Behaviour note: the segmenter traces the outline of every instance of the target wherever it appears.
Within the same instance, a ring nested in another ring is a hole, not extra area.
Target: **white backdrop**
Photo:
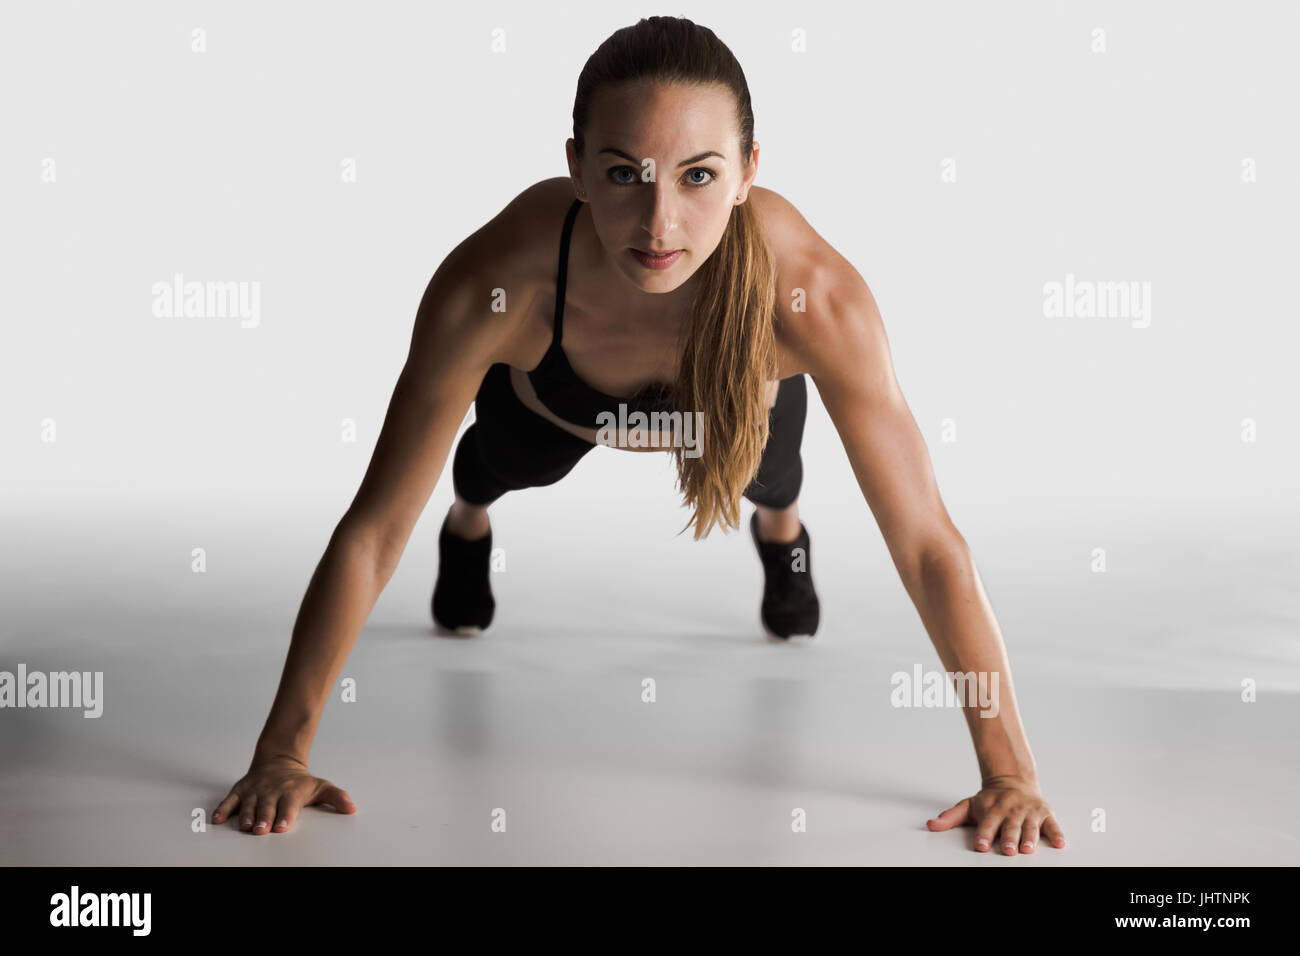
[[[345,506],[362,475],[408,344],[415,305],[443,255],[529,183],[565,172],[562,152],[578,70],[602,38],[648,11],[636,4],[336,4],[9,4],[0,49],[5,148],[0,155],[0,252],[5,338],[0,404],[7,496],[240,489],[321,498]],[[1021,3],[691,5],[686,13],[715,29],[737,54],[751,83],[762,150],[758,183],[783,193],[865,276],[882,308],[902,386],[929,444],[953,509],[1031,498],[1259,498],[1295,494],[1298,476],[1295,267],[1300,132],[1293,121],[1295,5]],[[1075,280],[1150,283],[1150,320],[1045,317],[1043,284]],[[185,279],[259,284],[259,320],[154,316],[153,284]],[[815,399],[805,454],[811,477],[841,507],[861,504],[834,433]],[[657,494],[668,472],[623,462],[633,488],[586,481],[582,493]],[[343,418],[358,423],[355,443],[341,441]],[[1242,442],[1243,419],[1255,420],[1258,440]],[[493,30],[504,30],[505,52],[492,53]]]
[[[877,861],[981,864],[958,834],[924,834],[923,820],[976,789],[970,741],[956,714],[891,709],[889,675],[937,663],[814,389],[810,390],[801,512],[810,531],[824,626],[809,651],[762,643],[756,618],[762,577],[746,534],[689,541],[667,458],[597,448],[560,485],[509,495],[492,509],[495,541],[508,551],[494,627],[473,643],[432,640],[428,606],[451,475],[445,473],[344,671],[364,688],[357,706],[329,705],[311,760],[363,806],[355,820],[303,815],[303,840],[188,839],[190,808],[215,806],[242,772],[270,705],[304,586],[367,467],[427,282],[445,254],[529,184],[563,172],[577,72],[606,35],[648,13],[682,13],[714,29],[743,63],[754,95],[761,184],[785,195],[865,276],[882,310],[901,384],[931,451],[943,498],[973,551],[1006,639],[1039,772],[1076,855],[1037,854],[1033,864],[1295,862],[1295,761],[1277,761],[1300,714],[1300,592],[1295,270],[1300,133],[1294,120],[1300,7],[1289,3],[1025,3],[679,3],[674,11],[623,3],[4,3],[0,35],[0,669],[104,671],[104,718],[25,710],[0,714],[0,862]],[[157,315],[154,287],[176,277],[258,290],[257,317]],[[1135,282],[1149,313],[1050,316],[1045,286]],[[505,844],[476,823],[499,800],[521,808],[533,823]],[[660,675],[664,701],[651,717],[636,697],[643,674]],[[789,806],[810,807],[810,840],[788,840]],[[1088,829],[1096,806],[1112,812],[1111,840]],[[1239,700],[1243,679],[1259,682],[1258,707]]]

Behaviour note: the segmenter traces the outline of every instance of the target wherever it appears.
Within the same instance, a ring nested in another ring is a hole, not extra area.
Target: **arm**
[[[396,568],[410,535],[441,474],[456,433],[493,358],[490,316],[485,316],[489,287],[443,265],[431,280],[418,311],[408,358],[397,380],[374,452],[357,494],[339,522],[309,584],[293,632],[281,683],[256,752],[265,756],[290,755],[305,762],[326,700],[374,605]]]
[[[345,813],[356,812],[345,791],[306,772],[309,750],[329,695],[378,597],[394,573],[409,536],[443,470],[453,440],[487,370],[506,348],[516,322],[489,310],[491,288],[500,283],[502,238],[487,226],[455,249],[431,279],[416,315],[409,354],[395,386],[374,452],[357,494],[334,531],[303,597],[274,703],[257,743],[250,771],[216,810],[214,824],[241,806],[241,828],[259,833],[288,830],[301,806],[324,802]]]
[[[932,829],[944,829],[965,822],[979,823],[980,850],[990,845],[998,823],[1014,848],[1036,847],[1039,827],[1059,848],[1065,839],[1039,792],[1036,766],[1017,710],[1005,645],[967,543],[954,526],[941,499],[926,446],[896,380],[883,323],[868,285],[851,265],[827,246],[793,265],[794,278],[783,281],[783,290],[802,283],[807,293],[807,313],[790,319],[801,327],[795,348],[808,368],[841,439],[862,492],[880,528],[900,577],[947,672],[997,674],[996,716],[983,716],[975,706],[962,708],[974,744],[982,780],[981,792],[931,820]]]

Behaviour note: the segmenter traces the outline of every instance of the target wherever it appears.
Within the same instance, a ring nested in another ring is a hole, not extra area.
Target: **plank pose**
[[[213,816],[218,824],[238,809],[242,829],[259,834],[287,831],[306,804],[356,812],[345,791],[308,772],[307,755],[328,695],[450,457],[455,497],[439,534],[440,565],[431,606],[436,623],[451,630],[485,629],[492,621],[489,505],[510,491],[556,483],[598,444],[671,454],[696,540],[716,526],[739,528],[742,497],[755,505],[749,528],[766,576],[759,616],[777,639],[813,635],[820,621],[807,532],[796,505],[804,471],[800,456],[809,375],[827,408],[898,572],[948,673],[999,675],[996,717],[963,707],[982,775],[979,790],[927,822],[933,831],[972,824],[979,851],[1033,852],[1041,837],[1062,848],[1065,836],[1039,791],[1036,768],[1017,710],[1002,636],[966,542],[951,521],[938,491],[926,446],[899,389],[877,304],[861,275],[778,193],[755,185],[759,153],[748,86],[738,61],[712,31],[684,19],[654,16],[612,34],[589,59],[579,77],[567,154],[569,176],[539,181],[453,250],[433,275],[418,311],[409,352],[366,475],[311,579],[296,623],[281,682],[250,767]],[[477,416],[452,453],[452,443],[472,402]]]

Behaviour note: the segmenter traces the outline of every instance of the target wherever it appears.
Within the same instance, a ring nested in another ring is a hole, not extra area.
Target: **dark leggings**
[[[454,492],[473,505],[487,506],[509,491],[553,484],[568,474],[582,457],[597,446],[562,429],[523,404],[513,390],[508,364],[492,364],[480,387],[475,400],[476,420],[462,435],[454,455],[452,471]],[[757,474],[743,495],[753,503],[773,508],[785,508],[797,499],[803,476],[800,448],[806,414],[807,398],[805,376],[801,374],[781,380],[776,401],[770,412],[770,433]]]

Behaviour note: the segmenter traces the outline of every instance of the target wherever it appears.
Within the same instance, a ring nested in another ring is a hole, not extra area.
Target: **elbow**
[[[395,570],[404,548],[404,540],[400,545],[390,537],[368,523],[350,521],[345,518],[337,527],[331,540],[330,548],[339,550],[347,554],[350,560],[372,567],[377,578],[386,581]]]
[[[911,565],[913,569],[912,582],[923,590],[935,579],[954,572],[964,574],[973,563],[971,551],[964,537],[954,528],[941,537],[929,539],[916,549]]]

